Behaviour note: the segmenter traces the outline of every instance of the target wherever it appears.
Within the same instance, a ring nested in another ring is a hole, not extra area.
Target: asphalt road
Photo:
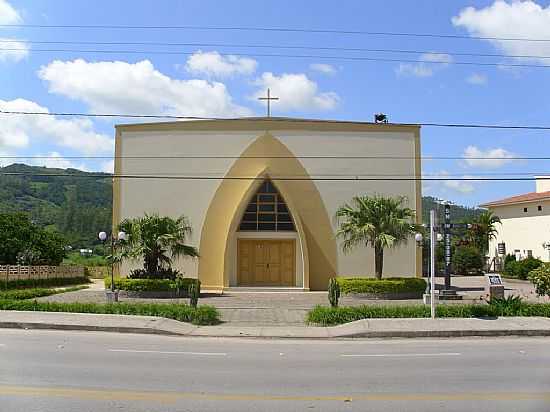
[[[45,331],[0,330],[0,408],[1,412],[132,411],[353,411],[533,411],[550,412],[550,338],[533,338],[319,341],[259,340],[174,337],[105,333]]]

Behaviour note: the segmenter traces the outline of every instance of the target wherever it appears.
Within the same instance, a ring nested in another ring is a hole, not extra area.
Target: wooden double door
[[[237,277],[238,285],[243,286],[295,286],[295,263],[296,259],[295,252],[295,239],[238,239],[238,273]]]

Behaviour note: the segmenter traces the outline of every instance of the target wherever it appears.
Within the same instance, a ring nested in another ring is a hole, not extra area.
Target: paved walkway
[[[214,306],[220,311],[222,321],[236,325],[249,326],[258,326],[303,325],[307,311],[317,305],[328,305],[327,292],[243,292],[231,291],[222,295],[206,294],[201,297],[200,304],[206,304]],[[105,302],[105,295],[102,280],[95,280],[89,289],[70,292],[39,298],[40,301],[101,303]],[[477,302],[486,295],[485,289],[486,283],[485,276],[470,276],[468,277],[453,277],[452,282],[465,299],[457,302],[449,301],[445,304]],[[530,282],[504,279],[507,295],[519,295],[530,301],[549,302],[550,298],[538,298]],[[423,300],[367,300],[352,296],[343,296],[340,301],[340,306],[356,306],[365,304],[394,305],[421,304]],[[172,303],[187,303],[189,299],[151,299],[127,298],[121,292],[120,301],[125,302]],[[438,284],[442,283],[443,279],[437,278]]]
[[[432,337],[491,336],[550,336],[550,319],[535,317],[528,318],[518,317],[491,319],[382,319],[361,320],[333,327],[283,326],[238,326],[225,324],[214,326],[197,326],[169,319],[146,316],[137,316],[15,311],[0,311],[0,328],[52,329],[63,330],[79,330],[193,336],[230,337],[283,338],[343,338]]]

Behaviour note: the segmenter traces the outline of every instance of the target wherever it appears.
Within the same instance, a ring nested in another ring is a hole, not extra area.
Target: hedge
[[[88,303],[68,303],[46,302],[39,302],[35,300],[0,300],[0,310],[42,311],[49,312],[58,312],[81,313],[134,315],[147,316],[155,316],[178,320],[184,322],[189,322],[198,325],[211,325],[219,323],[219,314],[215,307],[205,305],[194,308],[185,304],[161,304],[119,303],[104,304]]]
[[[317,306],[308,313],[306,319],[307,323],[325,326],[335,325],[354,321],[362,319],[377,318],[430,318],[430,307],[425,305],[364,305],[356,307],[334,307]],[[545,304],[539,303],[535,304],[521,303],[518,308],[500,308],[495,305],[481,304],[462,304],[442,305],[436,306],[436,311],[437,317],[460,318],[488,317],[509,316],[531,316],[550,317],[550,304]]]
[[[528,278],[528,274],[533,270],[541,266],[543,262],[541,260],[531,257],[529,257],[518,261],[514,260],[508,260],[505,265],[502,275],[505,277],[514,278],[525,280]]]
[[[12,289],[21,288],[31,288],[52,287],[56,287],[74,285],[84,284],[92,282],[88,277],[76,277],[72,278],[61,278],[39,279],[27,279],[4,282],[0,279],[0,290]]]
[[[79,287],[74,287],[63,289],[52,289],[40,288],[20,289],[16,289],[0,291],[0,300],[18,300],[31,299],[39,297],[48,296],[60,293],[70,292],[87,288],[87,286],[81,286]]]
[[[198,280],[191,278],[180,278],[176,280],[164,279],[139,279],[119,278],[115,278],[115,289],[120,290],[141,292],[148,291],[165,291],[182,290],[187,291],[190,284]],[[111,280],[109,276],[104,279],[106,289],[111,289]]]
[[[359,293],[378,294],[401,293],[423,293],[426,289],[426,281],[421,278],[388,278],[380,280],[374,278],[338,277],[337,279],[342,294]]]

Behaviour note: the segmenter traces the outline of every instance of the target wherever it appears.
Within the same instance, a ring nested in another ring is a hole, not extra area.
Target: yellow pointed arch
[[[335,276],[337,265],[337,247],[331,222],[318,189],[301,163],[283,143],[269,133],[265,133],[252,142],[235,162],[224,177],[271,177],[285,200],[293,216],[302,247],[304,271],[304,287],[313,290],[322,290],[326,289],[329,278]],[[207,212],[202,229],[199,249],[201,256],[199,260],[198,273],[204,289],[221,290],[229,286],[229,275],[236,256],[230,252],[229,243],[232,234],[250,197],[262,181],[246,179],[239,180],[223,179],[214,195]],[[303,180],[277,180],[277,177],[303,177]]]

